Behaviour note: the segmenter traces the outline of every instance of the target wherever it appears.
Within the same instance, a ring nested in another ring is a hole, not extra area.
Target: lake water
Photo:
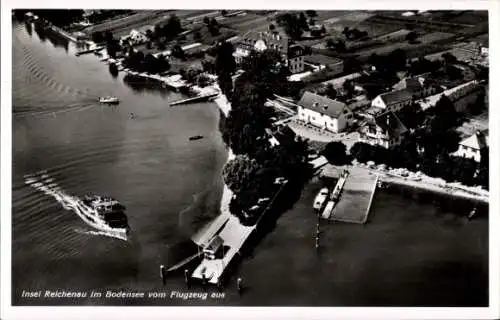
[[[226,154],[218,129],[219,112],[215,104],[203,103],[170,108],[167,102],[180,98],[177,94],[144,86],[131,86],[120,76],[112,78],[107,67],[93,55],[75,56],[73,46],[44,38],[23,24],[13,24],[13,218],[12,271],[13,303],[23,305],[51,304],[166,305],[282,305],[362,306],[366,305],[397,306],[485,306],[488,301],[488,219],[486,214],[469,222],[459,208],[471,207],[470,203],[457,206],[457,202],[401,189],[379,190],[375,198],[367,225],[323,224],[320,255],[314,248],[315,218],[310,206],[321,185],[314,182],[306,186],[298,202],[278,219],[276,227],[233,272],[243,277],[248,289],[241,298],[237,293],[233,277],[224,291],[224,298],[193,299],[169,298],[172,290],[187,292],[182,277],[169,278],[164,288],[159,277],[159,265],[169,259],[169,248],[188,238],[201,223],[217,213],[221,187],[220,173]],[[75,213],[64,209],[54,198],[25,185],[26,174],[40,176],[69,195],[78,196],[91,192],[113,196],[127,206],[127,214],[133,238],[127,242],[104,235],[94,234]],[[141,299],[28,299],[19,297],[23,290],[50,290],[134,290],[167,292],[167,298]],[[116,95],[123,102],[116,108],[95,104],[97,96]],[[202,134],[205,139],[190,142],[187,137]],[[196,287],[190,291],[202,291]]]

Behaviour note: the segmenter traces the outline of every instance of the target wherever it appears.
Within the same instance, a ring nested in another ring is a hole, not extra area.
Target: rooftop
[[[460,145],[478,150],[482,149],[488,146],[488,131],[477,131],[475,134],[467,138],[466,138],[459,143]]]
[[[397,90],[381,94],[380,95],[381,99],[383,100],[386,105],[390,105],[405,101],[412,99],[412,94],[409,89],[404,88],[406,89]]]
[[[286,52],[288,53],[290,41],[289,37],[282,35],[278,33],[269,32],[265,32],[249,31],[241,37],[238,41],[239,45],[254,46],[257,41],[262,40],[268,48],[277,50],[282,52]]]
[[[408,131],[406,127],[396,115],[391,111],[384,113],[379,115],[374,118],[367,120],[363,126],[363,127],[372,126],[376,126],[380,128],[385,132],[391,137],[396,137],[401,135]]]
[[[327,115],[334,118],[338,118],[343,112],[347,112],[349,110],[345,104],[339,101],[335,100],[307,91],[303,95],[298,103],[301,106],[307,109],[315,111],[322,114]]]

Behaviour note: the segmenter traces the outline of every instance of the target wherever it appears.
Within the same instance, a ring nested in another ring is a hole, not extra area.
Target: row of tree
[[[277,16],[276,20],[278,25],[282,26],[289,37],[293,40],[299,40],[304,32],[310,30],[309,26],[314,24],[314,18],[318,16],[315,10],[309,10],[305,12],[307,13],[301,12],[298,14],[290,13],[286,13],[282,15]]]
[[[374,146],[361,142],[357,142],[351,147],[350,152],[351,156],[359,162],[364,163],[371,161],[377,164],[384,164],[394,168],[406,168],[413,171],[420,171],[429,176],[441,178],[448,182],[459,182],[465,185],[472,186],[480,186],[486,189],[489,189],[489,167],[488,148],[484,149],[482,153],[481,162],[479,163],[472,159],[462,157],[454,156],[444,152],[440,153],[435,157],[430,157],[428,153],[419,153],[416,149],[416,144],[411,142],[406,143],[393,149],[388,149],[378,146]],[[343,157],[341,153],[339,157]]]
[[[244,73],[236,79],[233,88],[232,79],[236,66],[232,55],[233,49],[231,44],[223,43],[218,46],[214,67],[219,77],[219,84],[224,93],[231,98],[231,110],[226,118],[221,119],[220,128],[224,142],[231,148],[236,157],[227,163],[223,170],[224,181],[236,196],[231,202],[232,213],[239,217],[241,222],[245,224],[254,224],[262,212],[263,206],[256,210],[259,199],[273,197],[279,187],[275,182],[275,178],[282,177],[290,180],[297,179],[305,171],[307,164],[308,147],[307,142],[299,139],[283,139],[279,145],[271,146],[269,131],[271,127],[271,118],[274,114],[272,109],[264,106],[265,101],[273,92],[279,81],[286,81],[280,65],[282,59],[270,52],[251,54],[243,63]]]
[[[75,22],[80,22],[83,18],[84,10],[76,9],[44,9],[30,10],[16,9],[14,13],[19,20],[21,20],[27,12],[31,12],[36,15],[40,18],[48,21],[54,25],[60,27],[66,27]]]
[[[168,61],[165,56],[161,55],[156,57],[151,54],[144,55],[142,51],[135,52],[131,47],[127,56],[124,60],[124,65],[128,68],[135,71],[140,72],[145,72],[153,74],[161,73],[170,70],[170,65]]]

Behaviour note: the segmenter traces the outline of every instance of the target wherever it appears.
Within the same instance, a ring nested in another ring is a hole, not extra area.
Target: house
[[[371,104],[373,108],[374,107],[390,111],[397,111],[401,109],[406,106],[410,105],[412,101],[412,93],[407,89],[400,89],[402,90],[397,90],[381,94],[374,98]]]
[[[216,259],[221,251],[225,248],[223,248],[224,243],[223,239],[218,235],[216,235],[208,244],[207,246],[203,248],[203,251],[205,259],[212,260]]]
[[[459,142],[459,146],[458,150],[453,155],[458,156],[472,159],[479,163],[481,160],[481,154],[484,149],[488,147],[488,136],[487,132],[478,131],[473,135],[468,137]]]
[[[353,119],[353,115],[350,109],[344,103],[324,97],[308,91],[306,91],[298,103],[298,119],[302,121],[333,132],[341,132],[350,124]]]
[[[120,42],[124,43],[127,41],[132,45],[137,45],[142,44],[148,41],[149,40],[145,33],[143,33],[137,30],[133,29],[128,36],[120,38]]]
[[[243,59],[249,56],[252,51],[256,51],[261,52],[267,50],[275,50],[281,54],[285,63],[289,68],[290,72],[295,73],[300,73],[304,71],[304,50],[300,45],[292,44],[291,39],[287,36],[283,36],[276,32],[260,32],[250,31],[241,37],[236,46],[236,50],[233,54],[237,63],[241,63]]]
[[[389,111],[368,120],[362,125],[359,131],[360,133],[359,141],[373,145],[377,145],[387,149],[400,144],[403,140],[405,134],[408,130],[398,117],[391,111]]]
[[[319,25],[315,24],[313,25],[309,25],[309,30],[303,31],[301,37],[304,39],[308,38],[311,39],[320,38],[326,34],[326,30],[324,26],[325,25]]]
[[[401,79],[403,80],[393,86],[394,91],[381,94],[372,101],[372,107],[376,107],[387,110],[397,111],[411,104],[413,100],[419,99],[433,95],[437,93],[438,88],[437,86],[426,83],[424,75]]]
[[[489,41],[487,37],[485,40],[480,43],[481,53],[481,55],[487,57],[489,54],[489,47],[488,43]]]

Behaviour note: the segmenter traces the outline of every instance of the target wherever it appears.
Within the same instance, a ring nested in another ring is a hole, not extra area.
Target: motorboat
[[[99,100],[100,103],[111,104],[118,104],[120,102],[118,98],[113,96],[103,96],[105,97],[100,97]]]

